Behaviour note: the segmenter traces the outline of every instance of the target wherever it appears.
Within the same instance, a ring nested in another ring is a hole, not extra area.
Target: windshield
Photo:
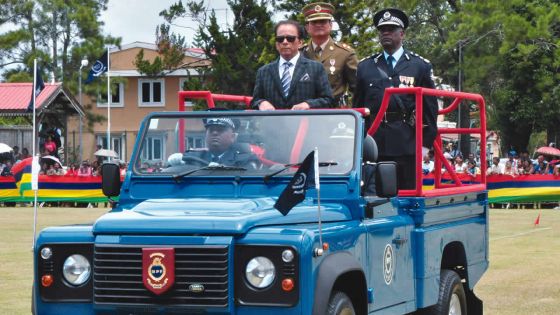
[[[168,174],[174,176],[221,176],[226,175],[243,176],[266,175],[281,170],[288,164],[298,164],[317,146],[320,162],[333,162],[320,169],[321,175],[337,175],[346,174],[352,170],[354,162],[356,121],[356,116],[350,112],[321,111],[314,114],[264,114],[250,111],[233,113],[213,112],[191,114],[154,116],[148,120],[139,153],[134,162],[134,172],[142,174]],[[296,165],[281,171],[277,176],[289,176],[298,169]]]

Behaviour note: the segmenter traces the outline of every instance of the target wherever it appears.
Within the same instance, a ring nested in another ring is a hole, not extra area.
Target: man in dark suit
[[[235,131],[236,126],[232,119],[223,117],[221,118],[210,118],[205,120],[207,150],[197,151],[188,151],[183,155],[182,160],[185,164],[195,164],[206,165],[213,163],[229,166],[235,166],[249,168],[257,168],[260,164],[258,158],[252,153],[248,147],[236,143],[237,135]]]
[[[415,87],[436,88],[432,78],[433,72],[432,67],[429,61],[412,52],[403,49],[402,44],[408,23],[408,18],[405,13],[397,9],[384,9],[375,14],[374,23],[379,32],[379,40],[383,47],[383,51],[361,61],[357,70],[357,84],[354,96],[354,107],[368,107],[371,111],[371,117],[367,127],[371,124],[378,113],[386,87]],[[379,128],[374,135],[379,151],[379,160],[396,161],[398,165],[398,185],[400,189],[415,189],[415,133],[414,128],[415,106],[415,96],[407,94],[393,96]],[[437,133],[437,100],[433,97],[423,97],[423,151],[427,151],[432,145]]]
[[[263,110],[273,110],[277,108],[301,110],[312,108],[329,108],[333,102],[332,91],[322,64],[308,59],[300,55],[299,50],[302,44],[303,30],[302,26],[294,21],[289,20],[280,22],[275,26],[276,42],[276,48],[280,55],[279,59],[258,69],[251,107]]]

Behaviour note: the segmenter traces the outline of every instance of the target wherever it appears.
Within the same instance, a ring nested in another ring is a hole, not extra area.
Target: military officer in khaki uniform
[[[354,91],[356,83],[356,72],[358,61],[354,50],[346,44],[336,42],[332,39],[331,35],[334,7],[330,4],[322,2],[307,4],[303,9],[305,20],[305,28],[307,32],[311,37],[311,41],[302,47],[303,52],[305,57],[322,63],[327,74],[332,90],[335,102],[331,107],[347,107],[347,93]]]

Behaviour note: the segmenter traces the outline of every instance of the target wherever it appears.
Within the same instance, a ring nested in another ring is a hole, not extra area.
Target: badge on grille
[[[144,286],[152,292],[159,295],[165,292],[174,285],[175,277],[175,267],[174,248],[142,248],[142,275]]]

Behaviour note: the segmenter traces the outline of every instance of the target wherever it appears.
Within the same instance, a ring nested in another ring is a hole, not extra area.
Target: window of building
[[[96,137],[96,144],[100,144],[103,149],[108,149],[112,150],[116,152],[119,160],[127,161],[126,150],[126,136],[123,134],[111,134],[111,140],[112,146],[109,148],[107,145],[107,133],[103,134],[98,134]]]
[[[184,91],[188,89],[185,89],[185,82],[189,79],[185,78],[180,78],[179,83],[179,91]],[[193,105],[193,104],[192,100],[185,100],[184,104],[186,108],[187,107],[192,107]]]
[[[164,140],[163,136],[147,136],[144,141],[144,145],[146,149],[142,150],[142,159],[145,161],[162,161],[165,155]]]
[[[111,83],[111,90],[112,94],[111,101],[111,107],[124,107],[124,84],[122,83]],[[107,94],[105,93],[98,93],[97,100],[97,107],[106,107],[108,106],[107,101]]]
[[[138,96],[139,106],[149,107],[152,106],[165,106],[165,83],[163,79],[152,80],[148,79],[139,79],[138,82]]]
[[[204,136],[188,136],[187,139],[187,148],[190,149],[196,149],[203,148],[205,147],[205,143]]]

